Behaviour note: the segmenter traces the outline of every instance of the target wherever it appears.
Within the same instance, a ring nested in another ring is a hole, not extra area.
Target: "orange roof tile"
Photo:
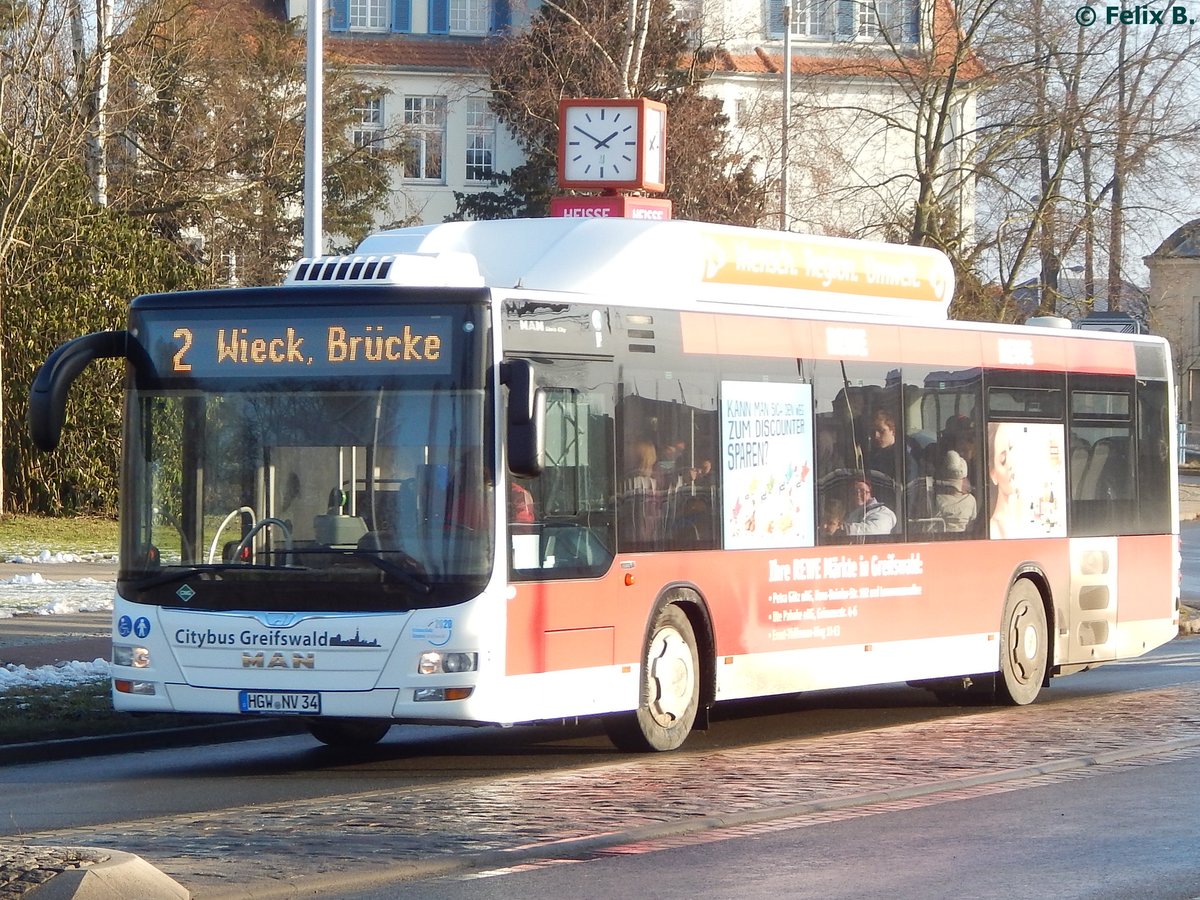
[[[485,71],[489,49],[488,39],[475,37],[443,37],[423,35],[361,35],[327,34],[325,39],[327,51],[341,62],[353,65],[366,65],[437,71]]]

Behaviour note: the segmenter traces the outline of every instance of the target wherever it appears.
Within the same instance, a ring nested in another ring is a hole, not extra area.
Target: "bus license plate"
[[[243,713],[317,715],[321,713],[321,695],[316,692],[268,692],[243,690],[239,692],[239,709]]]

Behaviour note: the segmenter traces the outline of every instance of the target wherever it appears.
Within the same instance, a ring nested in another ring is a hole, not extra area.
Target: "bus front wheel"
[[[1020,579],[1011,586],[1005,606],[1000,637],[1000,670],[996,685],[996,696],[999,701],[1017,705],[1025,705],[1033,702],[1038,695],[1046,677],[1048,661],[1048,630],[1046,614],[1041,595],[1035,585],[1027,579]]]
[[[371,746],[379,742],[388,732],[392,724],[389,720],[367,719],[324,719],[318,718],[309,720],[305,723],[311,735],[323,744],[340,749],[352,749]]]
[[[700,690],[699,659],[694,631],[688,617],[678,605],[667,605],[656,616],[644,651],[639,705],[635,712],[606,716],[604,722],[607,733],[618,749],[631,752],[666,751],[678,748],[690,733],[697,714]]]

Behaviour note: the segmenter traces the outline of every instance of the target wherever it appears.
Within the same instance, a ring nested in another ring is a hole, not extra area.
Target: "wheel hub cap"
[[[650,703],[649,710],[656,721],[665,726],[671,724],[680,718],[688,707],[694,691],[695,675],[691,654],[686,643],[675,629],[665,629],[656,637],[649,662]]]

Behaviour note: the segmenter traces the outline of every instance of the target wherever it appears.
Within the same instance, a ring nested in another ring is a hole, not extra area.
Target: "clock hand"
[[[573,128],[595,143],[597,148],[603,144],[594,136],[586,131],[578,125],[574,125]],[[608,137],[610,141],[612,136]]]
[[[607,137],[601,141],[597,142],[595,149],[599,149],[603,147],[607,147],[609,142],[616,136],[621,132],[615,131]],[[591,139],[596,140],[595,137]]]

